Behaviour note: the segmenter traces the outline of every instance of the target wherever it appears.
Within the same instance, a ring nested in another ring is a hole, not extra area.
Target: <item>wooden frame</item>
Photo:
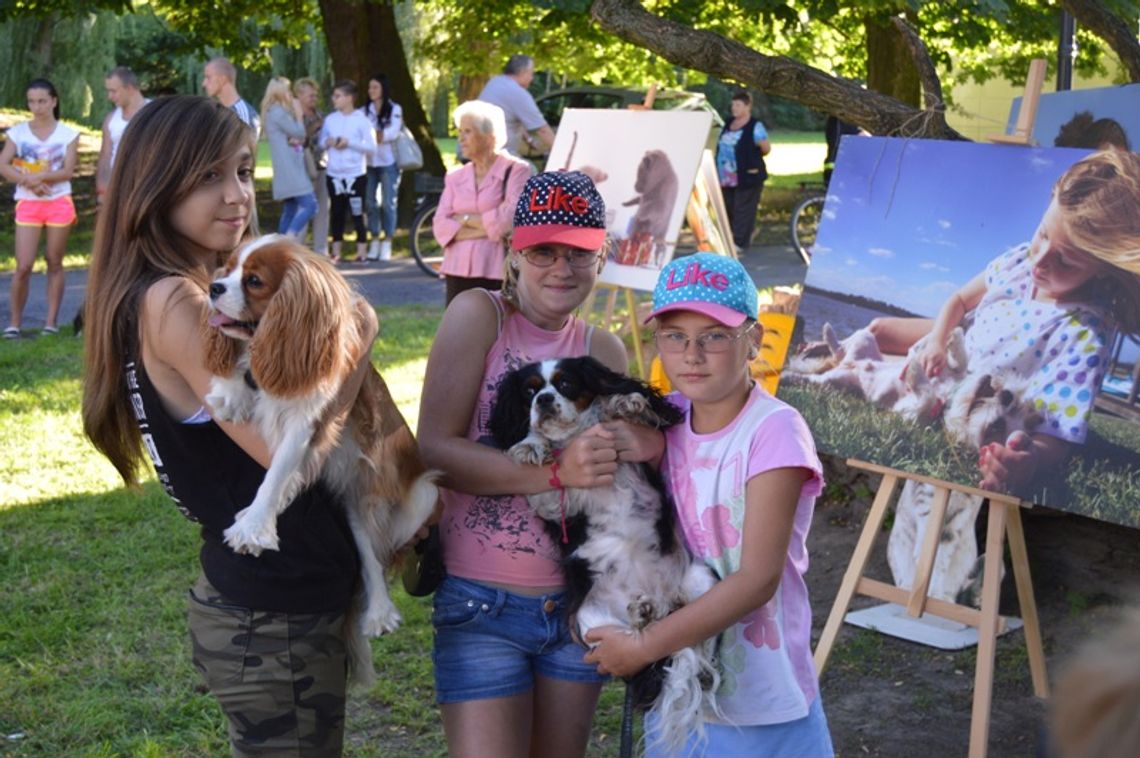
[[[1035,695],[1044,698],[1048,696],[1048,684],[1044,654],[1020,514],[1023,503],[1017,498],[911,474],[870,463],[849,460],[847,465],[879,474],[883,477],[814,654],[816,670],[821,676],[851,602],[856,593],[905,606],[909,616],[918,617],[926,613],[977,628],[979,635],[968,755],[972,758],[981,758],[987,751],[997,637],[1004,627],[1004,621],[998,614],[1004,541],[1008,540]],[[985,551],[981,610],[926,597],[947,505],[951,490],[986,498],[990,505]],[[908,590],[863,576],[870,554],[899,481],[909,479],[935,486],[936,492],[912,588]]]

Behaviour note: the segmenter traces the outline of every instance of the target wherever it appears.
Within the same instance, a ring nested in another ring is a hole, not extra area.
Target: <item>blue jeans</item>
[[[396,225],[397,188],[400,172],[396,165],[386,166],[368,166],[367,171],[367,186],[365,195],[370,235],[373,239],[377,238],[382,227],[386,238],[390,240],[394,234]]]
[[[303,195],[287,198],[284,202],[283,212],[278,227],[278,233],[299,236],[309,221],[315,214],[317,210],[317,201],[314,192]]]
[[[433,660],[437,702],[441,704],[506,697],[532,690],[537,676],[574,682],[601,683],[608,678],[597,673],[596,667],[583,661],[587,650],[571,639],[565,617],[564,592],[535,597],[517,595],[476,581],[448,575],[434,593],[432,622],[435,629]]]

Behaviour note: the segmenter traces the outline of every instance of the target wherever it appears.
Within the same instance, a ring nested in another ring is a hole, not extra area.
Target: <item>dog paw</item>
[[[624,395],[617,395],[612,397],[608,413],[611,417],[629,420],[639,420],[650,410],[649,400],[643,395],[633,393]]]
[[[238,423],[246,422],[251,418],[253,405],[252,398],[238,397],[228,394],[211,394],[205,396],[205,401],[211,410],[211,414],[215,420]]]
[[[400,626],[402,619],[398,609],[389,601],[385,604],[378,604],[374,607],[370,607],[361,620],[362,633],[368,637],[378,637],[395,631]]]
[[[540,442],[529,440],[524,440],[509,448],[508,455],[513,459],[520,463],[534,465],[540,465],[545,462],[546,454],[546,445]]]
[[[225,542],[235,553],[259,556],[263,550],[279,550],[279,542],[275,522],[271,520],[267,523],[262,523],[260,519],[248,516],[250,509],[246,508],[238,513],[233,524],[223,532]]]

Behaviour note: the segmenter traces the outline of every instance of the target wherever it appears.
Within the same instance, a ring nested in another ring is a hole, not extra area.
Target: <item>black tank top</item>
[[[348,607],[359,573],[359,560],[343,508],[335,495],[320,481],[297,496],[277,521],[280,551],[265,551],[259,556],[237,555],[223,541],[222,532],[232,524],[236,513],[251,503],[266,471],[250,457],[214,422],[184,424],[168,415],[140,360],[126,365],[125,377],[132,406],[161,485],[186,517],[201,524],[204,543],[199,558],[207,579],[232,603],[257,610],[290,613],[342,612]]]

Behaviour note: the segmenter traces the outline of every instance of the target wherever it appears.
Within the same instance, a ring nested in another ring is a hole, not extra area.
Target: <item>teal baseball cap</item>
[[[758,301],[756,286],[744,266],[734,258],[710,252],[701,252],[674,259],[661,270],[653,294],[653,310],[646,322],[666,312],[682,310],[700,313],[730,327],[740,326],[746,319],[757,319]]]

